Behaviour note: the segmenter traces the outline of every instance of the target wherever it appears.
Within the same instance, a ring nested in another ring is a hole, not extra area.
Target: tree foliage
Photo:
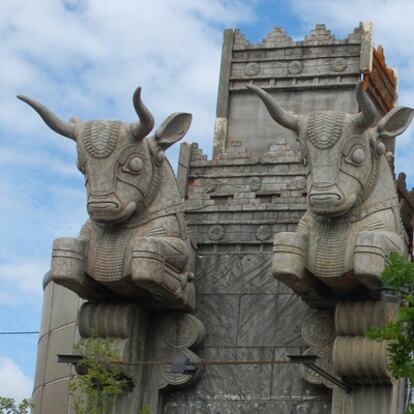
[[[0,414],[28,414],[33,406],[33,405],[30,399],[23,399],[20,403],[16,403],[15,399],[6,397],[0,397]]]
[[[126,389],[128,385],[128,381],[122,374],[122,370],[115,365],[120,363],[119,357],[115,351],[113,345],[114,341],[110,338],[98,338],[94,334],[91,340],[80,340],[74,347],[74,351],[83,357],[77,367],[78,374],[73,377],[69,386],[69,391],[73,401],[73,409],[79,414],[110,414],[116,396],[122,394]]]
[[[69,392],[73,400],[72,407],[77,414],[107,414],[112,413],[113,405],[117,396],[129,390],[130,383],[125,377],[119,365],[122,362],[114,347],[114,338],[98,338],[94,331],[92,334],[92,340],[81,340],[76,343],[74,347],[74,351],[83,357],[77,366],[77,373],[72,379],[69,385]],[[151,409],[149,405],[144,405],[139,414],[151,414]]]
[[[381,280],[386,288],[400,295],[402,299],[398,314],[395,320],[392,320],[383,327],[375,327],[369,330],[368,336],[379,341],[388,340],[389,370],[395,378],[400,378],[407,379],[410,384],[414,384],[414,289],[414,264],[404,257],[394,252],[389,255],[389,264],[382,273]],[[414,403],[410,403],[408,414],[414,414]]]

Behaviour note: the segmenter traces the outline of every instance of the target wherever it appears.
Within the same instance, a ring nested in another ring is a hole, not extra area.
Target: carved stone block
[[[387,343],[374,341],[368,338],[357,336],[359,337],[340,337],[336,338],[333,348],[333,361],[336,374],[346,379],[355,383],[391,383],[391,376],[387,368]]]

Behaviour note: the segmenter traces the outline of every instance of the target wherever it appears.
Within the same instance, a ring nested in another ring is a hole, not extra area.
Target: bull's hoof
[[[354,271],[356,279],[361,283],[370,289],[377,289],[381,283],[379,278],[384,269],[385,265],[386,250],[384,237],[381,233],[361,232],[357,238],[354,253]]]
[[[305,291],[310,288],[304,282],[305,258],[307,241],[305,235],[299,233],[287,232],[276,233],[274,239],[272,265],[272,271],[275,278],[284,283],[297,292]]]
[[[86,241],[76,238],[59,238],[54,240],[53,247],[51,267],[49,274],[50,280],[60,285],[65,287],[74,292],[82,298],[92,300],[100,300],[110,296],[110,292],[103,286],[99,284],[85,273],[85,257],[84,253],[86,248]]]
[[[155,252],[151,252],[142,250],[135,250],[132,255],[131,268],[131,275],[133,283],[146,291],[155,299],[158,307],[172,309],[177,309],[189,311],[195,309],[195,292],[193,283],[189,281],[187,272],[181,272],[166,263],[163,256]]]
[[[50,274],[50,279],[56,283],[65,287],[73,291],[83,298],[86,294],[83,284],[85,279],[85,258],[84,254],[85,250],[85,241],[78,238],[59,238],[54,240]]]

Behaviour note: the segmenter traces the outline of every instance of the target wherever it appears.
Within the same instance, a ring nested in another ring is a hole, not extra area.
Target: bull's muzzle
[[[355,195],[351,195],[350,197],[345,197],[341,190],[340,190],[336,184],[330,184],[328,185],[324,184],[314,183],[308,196],[309,204],[312,211],[318,214],[325,215],[336,215],[343,214],[351,208],[355,202]]]
[[[100,195],[89,194],[87,206],[88,213],[92,220],[99,222],[108,223],[119,222],[127,219],[136,210],[136,203],[132,201],[125,205],[123,205],[116,195],[117,194],[111,193],[112,194]]]

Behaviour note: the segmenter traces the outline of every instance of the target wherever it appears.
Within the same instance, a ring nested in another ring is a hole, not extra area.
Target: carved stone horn
[[[355,114],[354,123],[362,129],[366,129],[370,127],[375,121],[377,117],[377,111],[374,105],[368,95],[365,91],[363,87],[363,81],[360,81],[356,87],[356,98],[361,110],[356,116]]]
[[[272,96],[262,89],[254,85],[246,85],[246,87],[256,93],[264,103],[269,113],[274,120],[279,124],[291,130],[298,132],[299,127],[298,118],[297,116],[287,112],[283,110]]]
[[[75,124],[65,121],[60,118],[51,111],[45,106],[39,102],[21,94],[16,97],[31,106],[40,116],[49,127],[53,130],[59,134],[69,138],[76,141],[74,134],[76,126]]]
[[[138,115],[140,122],[133,124],[133,133],[136,139],[140,140],[150,133],[154,126],[154,119],[151,113],[147,107],[143,103],[141,99],[141,87],[138,87],[135,91],[133,97],[133,101],[134,107]]]

